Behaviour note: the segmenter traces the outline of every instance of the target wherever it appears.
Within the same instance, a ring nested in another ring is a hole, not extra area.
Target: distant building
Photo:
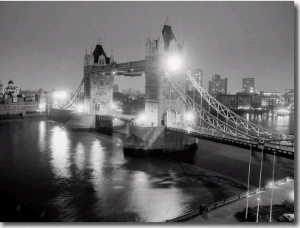
[[[117,84],[113,84],[113,92],[119,92],[119,86]]]
[[[231,109],[237,109],[238,107],[238,98],[236,94],[232,95],[233,94],[218,94],[216,98],[217,98],[217,100],[228,108]]]
[[[262,98],[262,107],[272,109],[276,107],[283,106],[285,105],[284,98],[284,94],[279,92],[265,92],[261,91],[260,94]]]
[[[254,78],[243,78],[243,83],[242,92],[245,93],[252,93],[254,92],[254,88],[255,80]]]
[[[223,79],[221,79],[221,76],[216,74],[216,75],[213,76],[211,81],[209,81],[209,94],[215,96],[219,94],[227,94],[227,78]]]
[[[20,91],[20,89],[16,86],[15,86],[13,81],[11,79],[8,83],[8,87],[6,87],[6,89],[5,93],[10,96],[14,98],[16,98]]]
[[[284,99],[285,105],[292,108],[294,107],[294,89],[287,89],[285,90]]]
[[[191,70],[188,71],[190,72],[192,77],[193,77],[196,81],[201,87],[203,84],[203,70],[199,68]],[[193,90],[193,86],[189,79],[187,79],[186,82],[186,91],[191,91]]]
[[[262,96],[258,94],[254,94],[239,93],[235,94],[226,94],[228,95],[222,94],[218,94],[216,98],[217,98],[218,101],[227,107],[231,109],[244,109],[246,110],[252,108],[258,108],[262,107]]]
[[[1,93],[0,94],[0,115],[13,114],[17,114],[37,111],[38,105],[38,103],[35,98],[35,94],[31,95],[32,96],[30,100],[26,100],[24,94],[20,94],[20,88],[19,88],[13,84],[15,83],[11,79],[8,83],[8,86],[7,86],[4,91],[2,81],[0,84]]]
[[[4,89],[3,84],[1,79],[0,81],[0,95],[4,94]]]
[[[285,93],[288,94],[294,94],[294,89],[285,89]]]

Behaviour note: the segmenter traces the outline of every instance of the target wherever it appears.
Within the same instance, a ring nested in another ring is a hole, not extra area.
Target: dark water
[[[65,221],[144,222],[160,222],[197,207],[201,204],[213,203],[246,190],[249,154],[246,150],[202,140],[199,141],[199,149],[194,153],[175,154],[153,158],[132,158],[124,157],[121,140],[122,136],[117,133],[113,139],[103,135],[91,132],[74,132],[66,130],[63,125],[47,120],[26,120],[19,122],[0,123],[0,190],[1,210],[0,221]],[[278,158],[276,166],[275,180],[293,174],[293,160]],[[259,170],[260,154],[255,152],[252,156],[251,186],[257,186]],[[272,172],[272,157],[266,154],[264,161],[263,183],[269,182]],[[278,124],[278,128],[292,131],[293,125],[290,129],[284,124]]]

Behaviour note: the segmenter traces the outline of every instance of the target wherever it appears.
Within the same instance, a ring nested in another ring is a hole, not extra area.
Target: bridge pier
[[[69,120],[70,120],[72,115],[72,111],[70,110],[58,109],[52,108],[48,108],[48,113],[47,117],[48,119],[56,121],[61,123],[65,123]]]
[[[106,135],[112,136],[113,130],[113,117],[109,116],[97,115],[96,116],[95,128],[97,132],[102,133]]]
[[[130,136],[124,141],[124,152],[125,156],[143,156],[160,155],[166,153],[176,152],[181,151],[183,152],[194,151],[197,149],[197,140],[189,136],[171,132],[166,132],[166,128],[164,126],[152,127],[145,127],[130,125],[130,130],[129,128]]]

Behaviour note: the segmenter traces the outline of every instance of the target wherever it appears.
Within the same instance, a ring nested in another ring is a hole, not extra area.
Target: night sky
[[[188,48],[189,57],[187,60],[193,68],[202,68],[204,73],[204,88],[207,89],[208,83],[214,73],[228,78],[228,92],[239,92],[242,88],[242,77],[255,77],[255,89],[265,91],[283,91],[294,86],[294,2],[288,2],[0,2],[0,78],[6,86],[10,78],[22,89],[61,89],[76,90],[83,76],[83,60],[86,48],[90,52],[100,38],[106,52],[109,57],[112,49],[116,62],[123,62],[144,59],[146,40],[149,32],[151,37],[157,38],[168,15],[177,41],[181,42],[185,37]],[[127,79],[122,78],[114,79],[120,85],[120,89],[132,87],[144,91],[144,77]]]

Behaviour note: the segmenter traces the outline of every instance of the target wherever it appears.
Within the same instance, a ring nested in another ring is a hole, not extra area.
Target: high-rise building
[[[4,94],[4,88],[2,82],[2,80],[0,80],[0,94]]]
[[[191,75],[201,87],[203,84],[203,70],[199,68],[191,70],[190,71]],[[193,86],[189,79],[187,79],[186,86],[186,91],[190,91],[193,90]]]
[[[245,93],[253,93],[254,91],[254,87],[255,79],[253,78],[243,78],[243,85],[242,92]]]
[[[223,79],[221,79],[221,76],[216,74],[216,75],[213,76],[211,81],[209,81],[209,94],[215,96],[219,94],[227,94],[227,78]]]

